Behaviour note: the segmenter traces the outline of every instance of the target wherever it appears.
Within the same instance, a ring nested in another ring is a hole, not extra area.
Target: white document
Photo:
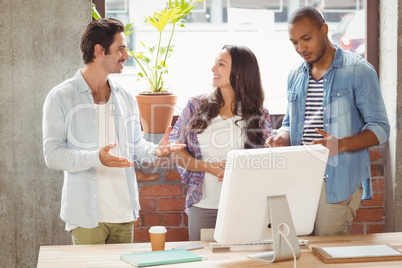
[[[329,254],[333,258],[345,258],[362,257],[366,257],[389,256],[397,256],[402,255],[402,253],[394,249],[387,245],[371,245],[367,246],[358,246],[336,247],[322,247],[323,250]]]

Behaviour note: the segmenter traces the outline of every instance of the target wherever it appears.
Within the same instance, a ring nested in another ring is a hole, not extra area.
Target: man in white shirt
[[[140,210],[137,185],[133,161],[152,162],[159,157],[169,155],[171,151],[179,150],[186,145],[168,143],[171,126],[167,129],[164,137],[158,146],[144,140],[139,121],[137,104],[132,96],[108,78],[110,73],[121,73],[125,61],[129,59],[126,49],[125,26],[118,20],[110,18],[93,21],[87,27],[81,39],[81,48],[85,65],[74,77],[65,81],[51,90],[46,98],[43,109],[43,144],[45,161],[48,167],[53,169],[64,170],[64,181],[61,204],[61,219],[66,222],[66,230],[71,231],[73,244],[131,243],[133,239],[133,222],[138,218]]]

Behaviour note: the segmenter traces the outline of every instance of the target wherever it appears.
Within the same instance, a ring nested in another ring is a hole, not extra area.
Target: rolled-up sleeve
[[[372,66],[367,62],[362,60],[356,65],[355,72],[356,79],[355,92],[355,96],[356,106],[360,112],[364,120],[365,124],[362,130],[368,129],[375,134],[380,144],[384,143],[388,140],[390,133],[390,127],[385,106],[379,85],[377,74]]]

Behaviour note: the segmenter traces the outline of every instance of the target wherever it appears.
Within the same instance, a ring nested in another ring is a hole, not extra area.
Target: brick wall
[[[141,210],[139,220],[135,223],[134,238],[134,242],[149,242],[149,237],[148,230],[150,226],[159,225],[166,226],[168,230],[167,235],[167,241],[188,241],[188,220],[187,215],[183,212],[184,208],[186,190],[186,186],[180,182],[180,178],[174,166],[168,166],[164,167],[149,167],[139,166],[136,170],[140,199]],[[385,146],[377,146],[370,149],[371,169],[374,199],[362,202],[352,226],[352,234],[380,233],[384,231],[385,220],[384,209],[384,157]]]
[[[358,209],[356,217],[352,226],[352,233],[356,234],[379,233],[384,232],[385,221],[384,204],[384,197],[385,191],[384,187],[385,183],[384,182],[385,178],[384,173],[384,157],[386,148],[384,144],[380,146],[375,146],[370,149],[371,171],[373,191],[373,199],[371,200],[362,201],[359,209]]]
[[[160,225],[164,226],[168,229],[166,241],[188,241],[188,220],[187,216],[184,212],[185,196],[187,187],[182,183],[179,175],[174,166],[160,167],[147,167],[141,166],[136,170],[139,192],[141,209],[139,219],[135,222],[134,235],[134,242],[149,242],[150,240],[148,231],[151,226]]]

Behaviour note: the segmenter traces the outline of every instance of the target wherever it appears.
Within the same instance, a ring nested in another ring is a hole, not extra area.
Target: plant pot
[[[140,118],[141,123],[143,131],[147,133],[164,133],[167,127],[171,124],[175,107],[177,100],[177,95],[173,95],[172,93],[156,93],[154,94],[140,94],[136,96],[137,101],[139,110]]]

